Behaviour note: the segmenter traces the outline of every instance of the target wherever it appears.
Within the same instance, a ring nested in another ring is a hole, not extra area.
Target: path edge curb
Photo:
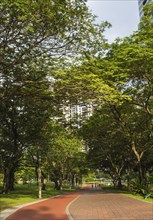
[[[53,196],[52,196],[48,198],[42,199],[37,201],[29,202],[31,203],[26,203],[21,205],[15,206],[11,208],[6,209],[0,212],[0,220],[6,220],[7,216],[8,217],[20,209],[30,205],[36,204],[40,202],[46,201],[46,200],[62,196],[62,194],[59,195]]]
[[[66,207],[66,213],[67,215],[69,220],[74,220],[74,219],[70,213],[69,211],[69,207],[78,199],[80,199],[78,198],[82,195],[79,195],[69,203]]]

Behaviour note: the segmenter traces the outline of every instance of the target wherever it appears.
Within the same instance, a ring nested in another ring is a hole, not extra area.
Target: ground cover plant
[[[152,196],[148,197],[145,197],[139,194],[137,194],[133,192],[128,191],[126,187],[121,190],[117,189],[112,186],[101,185],[101,188],[106,191],[114,193],[119,193],[124,195],[129,196],[136,199],[146,202],[150,202],[153,203],[153,198]],[[152,192],[153,194],[153,191],[151,191]]]
[[[8,194],[0,194],[0,211],[4,210],[5,209],[31,202],[37,201],[41,200],[38,197],[38,188],[36,184],[16,184],[15,189],[16,190],[12,191]],[[48,198],[54,196],[65,193],[73,191],[75,189],[71,189],[67,187],[65,189],[65,187],[61,190],[60,191],[56,191],[53,186],[54,185],[48,184],[47,185],[46,190],[43,191],[43,195],[42,199]],[[0,187],[1,189],[1,185]]]

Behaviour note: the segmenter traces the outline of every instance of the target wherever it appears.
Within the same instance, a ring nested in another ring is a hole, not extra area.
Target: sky
[[[87,4],[92,12],[94,14],[98,16],[97,20],[95,21],[99,22],[106,21],[111,22],[112,26],[109,30],[106,30],[105,35],[109,42],[114,42],[115,38],[120,37],[120,38],[131,35],[132,33],[138,29],[139,19],[138,5],[138,1],[136,0],[88,0]]]

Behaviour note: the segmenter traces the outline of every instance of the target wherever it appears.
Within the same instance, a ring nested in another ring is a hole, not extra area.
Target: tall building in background
[[[139,12],[140,20],[142,18],[143,14],[143,6],[147,4],[147,3],[153,1],[151,0],[138,0]]]
[[[80,128],[82,124],[82,122],[83,122],[91,116],[92,116],[94,109],[98,108],[96,104],[89,104],[81,102],[80,103],[76,105],[72,104],[74,105],[68,105],[68,104],[64,106],[64,104],[61,109],[63,113],[63,115],[67,123],[67,125],[70,125],[71,123],[71,127],[75,127]]]

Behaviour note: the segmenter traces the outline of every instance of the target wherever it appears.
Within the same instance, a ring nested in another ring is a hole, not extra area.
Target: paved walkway
[[[64,195],[50,199],[31,205],[25,207],[20,209],[8,217],[7,220],[69,220],[128,220],[153,220],[153,204],[145,202],[140,201],[120,194],[102,192],[102,191],[95,189],[87,189],[82,192]]]
[[[71,219],[78,220],[153,220],[153,204],[134,199],[124,195],[112,193],[108,193],[94,190],[91,190],[86,193],[80,196],[75,202],[70,205],[69,210],[70,213],[72,217]]]
[[[39,202],[32,205],[29,205],[25,207],[18,210],[7,218],[5,219],[10,220],[69,220],[68,215],[67,217],[66,209],[67,205],[79,195],[78,193],[72,193],[74,194],[70,194],[59,196],[45,200],[46,201]]]

